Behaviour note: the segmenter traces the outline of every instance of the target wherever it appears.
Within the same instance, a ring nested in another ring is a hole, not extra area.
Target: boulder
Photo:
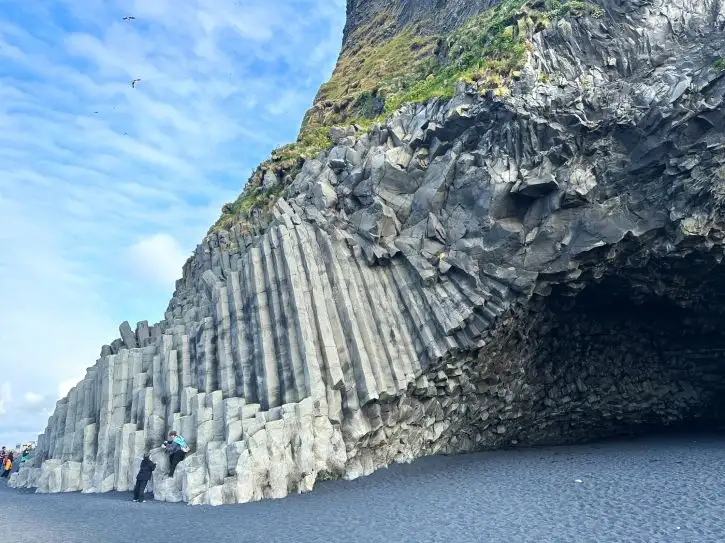
[[[352,214],[350,218],[350,222],[356,229],[356,231],[371,241],[378,243],[382,238],[393,238],[400,232],[401,226],[394,211],[380,200],[376,200],[373,205],[360,210]]]

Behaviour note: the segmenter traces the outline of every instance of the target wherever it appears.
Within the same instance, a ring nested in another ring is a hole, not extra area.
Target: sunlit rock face
[[[725,184],[725,33],[725,8],[719,2],[602,2],[603,16],[562,19],[534,34],[527,63],[509,97],[481,96],[463,83],[452,100],[410,105],[365,133],[354,127],[333,130],[334,147],[307,161],[267,222],[252,234],[239,226],[207,236],[186,265],[163,322],[120,327],[120,338],[104,348],[84,380],[59,402],[30,465],[11,477],[11,485],[35,487],[41,492],[130,490],[144,450],[160,463],[153,480],[155,499],[213,504],[244,502],[311,490],[318,479],[359,477],[394,462],[406,462],[422,455],[585,440],[693,421],[722,421],[725,361],[722,203]],[[170,428],[182,433],[193,449],[171,479],[166,476],[166,460],[158,446]],[[350,1],[347,12],[359,17],[376,2]],[[487,7],[477,2],[457,2],[473,12]]]

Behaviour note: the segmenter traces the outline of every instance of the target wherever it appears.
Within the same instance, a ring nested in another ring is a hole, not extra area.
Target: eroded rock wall
[[[563,17],[533,36],[528,63],[509,97],[480,96],[475,85],[461,84],[453,100],[406,106],[384,123],[364,133],[354,127],[333,130],[334,147],[307,161],[269,220],[250,232],[240,226],[208,236],[187,263],[163,322],[120,327],[120,338],[108,345],[82,382],[58,403],[31,466],[12,476],[12,485],[37,487],[40,492],[129,490],[142,452],[149,449],[161,465],[152,482],[156,499],[216,504],[275,497],[310,490],[318,478],[362,476],[395,461],[408,461],[422,455],[604,436],[630,423],[678,421],[706,407],[720,377],[717,366],[697,366],[692,357],[675,363],[645,342],[648,327],[624,327],[565,315],[546,305],[552,292],[574,295],[613,275],[626,278],[633,291],[692,307],[698,280],[683,288],[669,263],[704,254],[714,267],[722,260],[724,234],[721,207],[725,177],[725,75],[717,60],[725,56],[724,9],[721,3],[695,0],[684,2],[603,2],[603,17]],[[193,448],[172,479],[165,476],[165,457],[156,447],[172,427],[184,435]]]
[[[163,467],[165,459],[157,448],[171,427],[182,433],[194,449],[174,479],[166,478],[162,469],[155,475],[154,490],[158,499],[213,503],[284,496],[291,490],[310,490],[318,474],[344,476],[347,459],[343,434],[359,432],[358,419],[348,416],[371,402],[400,395],[425,366],[448,355],[449,350],[472,351],[481,346],[480,332],[495,313],[504,310],[500,297],[491,297],[488,306],[463,276],[443,285],[424,285],[403,262],[393,262],[380,273],[370,270],[360,250],[301,220],[283,201],[278,207],[280,221],[259,238],[235,240],[244,248],[232,252],[220,247],[216,237],[200,248],[191,264],[202,263],[206,266],[187,270],[163,323],[154,327],[163,333],[142,348],[126,324],[120,326],[124,344],[115,354],[103,355],[81,383],[59,402],[45,433],[39,438],[34,467],[15,478],[12,484],[37,486],[42,491],[103,491],[131,489],[141,454],[150,449]]]

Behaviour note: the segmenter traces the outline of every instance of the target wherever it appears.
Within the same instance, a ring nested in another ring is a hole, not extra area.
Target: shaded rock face
[[[157,499],[215,504],[251,501],[310,490],[319,478],[362,476],[382,466],[430,454],[592,439],[641,428],[723,417],[723,270],[723,188],[725,181],[725,73],[718,67],[725,52],[723,4],[694,0],[681,3],[605,2],[603,18],[562,18],[534,37],[527,66],[509,97],[490,99],[461,84],[453,100],[406,107],[365,134],[354,128],[335,131],[335,148],[308,161],[274,209],[274,219],[252,236],[240,227],[207,236],[187,265],[162,323],[120,326],[121,337],[105,348],[83,381],[58,403],[30,466],[12,476],[11,485],[37,487],[39,492],[130,490],[143,450],[160,463],[152,484]],[[171,478],[165,477],[165,458],[157,446],[171,427],[185,435],[193,450]],[[375,3],[349,3],[357,14]]]
[[[725,413],[722,394],[725,390],[725,337],[717,324],[723,309],[717,301],[683,309],[674,298],[649,296],[633,300],[628,278],[609,278],[573,298],[556,292],[546,299],[534,299],[527,311],[511,320],[507,334],[483,350],[476,360],[463,365],[451,364],[426,376],[427,390],[421,387],[411,396],[427,416],[435,419],[443,430],[433,447],[436,452],[455,453],[484,448],[581,442],[632,432],[658,430],[664,425],[722,424]],[[707,272],[688,277],[694,281],[675,287],[679,296],[690,296],[689,289],[698,289],[696,276],[710,283],[700,292],[715,297],[724,272],[705,266]],[[679,268],[685,278],[689,275],[686,267],[702,264],[689,256]]]

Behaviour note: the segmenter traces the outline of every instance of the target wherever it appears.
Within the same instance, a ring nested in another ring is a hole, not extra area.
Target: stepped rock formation
[[[722,205],[725,194],[725,6],[717,0],[603,0],[599,16],[562,16],[531,34],[525,64],[507,95],[481,95],[472,82],[459,84],[452,99],[407,105],[367,132],[355,127],[332,130],[333,147],[306,161],[266,221],[251,231],[241,225],[209,234],[185,266],[163,322],[126,324],[83,379],[56,407],[30,466],[12,477],[11,485],[37,487],[39,492],[130,490],[144,449],[160,464],[153,481],[155,499],[213,504],[244,502],[311,490],[317,479],[358,477],[395,462],[407,462],[423,455],[598,438],[645,425],[661,425],[723,415],[725,332],[722,327],[725,276],[721,264],[725,234]],[[376,11],[392,10],[398,30],[416,20],[438,33],[491,6],[485,1],[348,0],[347,38]],[[183,433],[193,449],[171,479],[164,476],[166,458],[157,447],[171,427]]]

